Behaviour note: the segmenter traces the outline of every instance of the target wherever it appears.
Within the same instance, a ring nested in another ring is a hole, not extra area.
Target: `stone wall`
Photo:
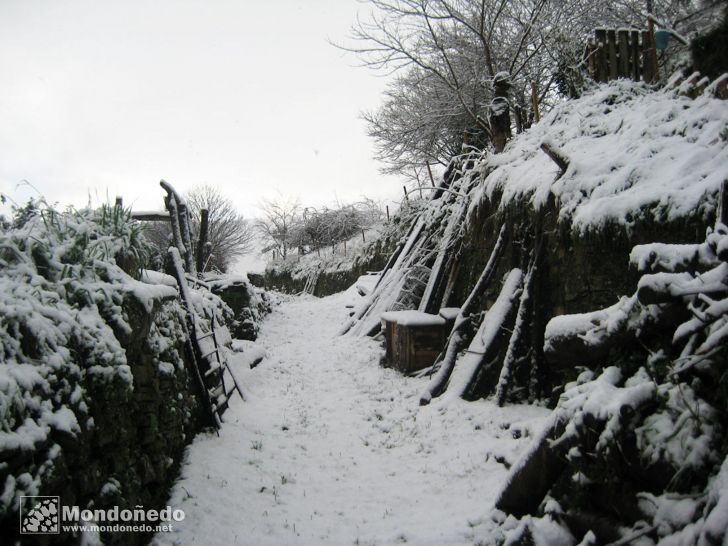
[[[110,383],[90,374],[82,374],[79,381],[86,410],[84,417],[76,411],[80,429],[74,433],[52,429],[48,440],[29,449],[19,449],[12,453],[0,452],[0,479],[7,485],[7,480],[31,479],[40,484],[36,495],[59,496],[63,505],[100,509],[115,507],[133,509],[136,505],[159,509],[166,505],[169,487],[177,475],[185,447],[202,428],[203,416],[196,389],[189,372],[190,361],[185,351],[184,315],[176,299],[155,299],[151,310],[127,292],[121,305],[123,322],[111,318],[107,321],[124,350],[132,376],[131,384],[114,375]],[[18,515],[12,506],[0,519],[0,535],[8,544],[19,537]],[[105,545],[134,545],[147,543],[151,537],[137,532],[102,536]],[[79,537],[63,534],[43,537],[39,544],[79,544]],[[78,367],[85,369],[95,365],[95,361],[78,351],[76,355]]]
[[[442,306],[458,306],[466,299],[487,261],[503,224],[507,226],[505,251],[499,262],[495,278],[476,308],[487,309],[495,301],[501,286],[501,279],[514,267],[526,268],[530,251],[534,248],[537,230],[542,234],[541,257],[534,295],[538,320],[542,328],[553,316],[585,312],[610,306],[616,303],[620,296],[634,294],[639,274],[629,267],[629,254],[634,245],[653,242],[680,243],[700,242],[704,240],[707,227],[713,223],[712,218],[705,218],[698,211],[694,216],[670,222],[658,223],[648,216],[632,219],[629,227],[614,224],[606,225],[600,229],[581,233],[573,231],[568,222],[559,222],[556,213],[558,208],[553,201],[540,212],[535,211],[527,197],[513,201],[503,208],[499,207],[501,195],[494,195],[492,199],[484,200],[469,219],[457,281],[451,299]],[[572,379],[573,370],[550,370],[558,375],[552,379],[555,386]],[[538,345],[541,340],[535,338],[534,345]]]

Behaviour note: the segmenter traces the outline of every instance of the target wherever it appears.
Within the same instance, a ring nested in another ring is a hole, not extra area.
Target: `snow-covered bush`
[[[198,403],[188,380],[184,349],[185,333],[184,318],[174,285],[138,281],[147,249],[140,226],[120,207],[58,211],[46,206],[28,208],[12,227],[0,233],[0,530],[9,536],[16,532],[19,495],[60,494],[82,505],[104,503],[103,487],[110,479],[121,485],[115,501],[129,504],[144,498],[158,503],[164,487],[141,490],[142,483],[165,482],[171,478],[170,470],[197,426]]]
[[[578,543],[593,544],[638,538],[645,544],[716,544],[725,539],[727,527],[725,469],[728,454],[725,423],[728,416],[728,371],[724,368],[728,347],[728,272],[725,260],[728,256],[728,228],[719,221],[715,229],[709,229],[704,243],[688,245],[652,244],[635,246],[630,261],[642,274],[636,294],[609,308],[590,313],[553,318],[546,328],[545,349],[551,361],[582,359],[590,368],[565,388],[545,430],[513,468],[495,506],[516,516],[531,515],[521,520],[519,535],[497,522],[493,533],[507,543],[520,544],[524,526],[535,543],[552,544]],[[550,541],[535,523],[548,521],[574,536],[569,542]],[[557,504],[558,514],[548,510]]]

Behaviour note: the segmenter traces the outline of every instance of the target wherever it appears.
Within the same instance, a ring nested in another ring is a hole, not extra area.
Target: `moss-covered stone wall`
[[[131,373],[131,384],[117,375],[110,381],[102,381],[90,374],[82,376],[79,383],[87,409],[84,419],[78,418],[80,429],[74,433],[53,429],[48,440],[29,449],[16,449],[11,453],[0,450],[0,480],[19,479],[24,475],[36,477],[40,485],[39,496],[59,496],[62,505],[101,509],[119,506],[120,511],[140,505],[147,509],[159,509],[165,506],[172,481],[176,478],[185,447],[202,428],[204,421],[196,386],[192,381],[189,367],[191,363],[185,350],[184,317],[182,310],[175,300],[154,299],[151,311],[130,294],[125,294],[122,306],[124,321],[112,320],[108,322],[124,350]],[[0,535],[9,545],[19,538],[18,512],[9,509],[0,520]],[[101,534],[105,545],[129,545],[146,544],[152,536],[138,533]],[[80,537],[62,533],[42,537],[38,544],[79,544]],[[79,367],[84,368],[94,365],[79,354]]]
[[[703,242],[707,228],[714,220],[699,215],[670,222],[659,223],[648,217],[633,218],[629,226],[610,224],[588,232],[575,232],[567,222],[559,222],[557,216],[557,204],[552,202],[537,213],[527,197],[510,202],[506,207],[500,207],[500,195],[493,195],[491,199],[484,199],[469,218],[457,280],[451,297],[443,306],[459,306],[468,296],[488,260],[502,225],[506,225],[506,247],[497,267],[494,278],[478,305],[483,309],[489,308],[498,295],[503,277],[514,267],[526,268],[531,250],[536,246],[536,232],[541,234],[539,270],[533,296],[541,329],[554,316],[592,311],[614,305],[621,296],[634,294],[639,276],[629,265],[629,255],[634,245],[654,242],[677,243]],[[552,384],[559,385],[571,378],[568,370],[558,370]],[[539,344],[539,340],[533,340],[534,347]]]

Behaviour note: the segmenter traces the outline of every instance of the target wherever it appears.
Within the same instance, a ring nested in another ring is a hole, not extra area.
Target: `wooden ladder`
[[[245,399],[241,389],[225,358],[221,353],[215,329],[215,321],[214,316],[210,321],[210,331],[197,336],[199,321],[196,325],[194,339],[198,365],[210,403],[210,409],[216,422],[221,424],[223,414],[229,406],[229,399],[237,392],[241,399]],[[203,348],[202,342],[208,339],[212,341],[212,347]],[[226,384],[225,372],[230,378],[231,385]]]
[[[207,284],[185,274],[180,254],[177,248],[170,247],[169,254],[173,267],[173,274],[177,281],[180,292],[182,302],[186,312],[187,338],[186,343],[193,365],[193,371],[201,393],[202,399],[208,413],[210,425],[219,430],[222,423],[222,417],[229,405],[230,398],[237,392],[244,401],[244,396],[240,387],[226,360],[222,354],[215,329],[215,316],[210,321],[209,332],[200,332],[200,326],[203,320],[196,312],[193,305],[190,290],[190,284],[206,289],[210,289]],[[210,346],[204,347],[202,342],[209,339],[213,342]],[[231,378],[231,385],[226,384],[225,372]]]
[[[210,286],[196,277],[197,272],[192,253],[192,241],[188,209],[184,201],[169,183],[161,180],[160,184],[167,193],[165,204],[169,214],[173,237],[173,244],[168,251],[174,276],[178,285],[182,302],[186,312],[186,348],[193,365],[192,373],[198,385],[203,403],[207,410],[211,426],[219,429],[222,422],[222,416],[228,407],[230,399],[236,391],[244,401],[244,396],[237,381],[221,351],[215,331],[215,315],[210,320],[209,332],[200,333],[200,324],[204,321],[196,312],[193,305],[190,291],[191,287],[210,290]],[[208,339],[212,340],[212,347],[203,347],[202,343]],[[225,381],[225,371],[232,381],[229,387]]]

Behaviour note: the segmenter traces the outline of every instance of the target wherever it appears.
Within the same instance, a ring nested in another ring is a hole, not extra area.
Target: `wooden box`
[[[388,365],[404,373],[416,371],[431,366],[444,346],[448,332],[447,322],[443,317],[416,311],[399,311],[384,313],[381,318],[382,326],[386,339],[386,361]]]

